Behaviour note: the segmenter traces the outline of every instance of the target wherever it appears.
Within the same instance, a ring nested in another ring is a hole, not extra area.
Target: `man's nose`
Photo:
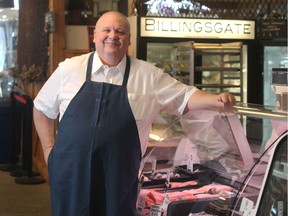
[[[109,36],[111,38],[117,38],[118,36],[116,31],[110,31]]]

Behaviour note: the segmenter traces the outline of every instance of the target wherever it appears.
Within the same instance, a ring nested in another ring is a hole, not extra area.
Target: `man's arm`
[[[54,119],[51,119],[46,116],[46,115],[39,111],[34,107],[33,110],[33,114],[35,127],[41,142],[45,160],[46,164],[48,161],[48,156],[51,150],[54,145],[55,139],[54,123]]]
[[[225,92],[226,93],[216,94],[212,94],[201,90],[197,90],[197,91],[193,93],[189,99],[187,104],[186,107],[186,111],[198,109],[213,108],[218,108],[222,109],[229,108],[233,107],[236,103],[235,97],[229,93]]]

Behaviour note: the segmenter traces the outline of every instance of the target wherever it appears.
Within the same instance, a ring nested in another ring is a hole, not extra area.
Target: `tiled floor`
[[[0,216],[50,216],[50,197],[49,186],[47,182],[35,184],[20,184],[15,182],[15,180],[27,179],[27,177],[13,177],[9,171],[2,171],[3,169],[0,172]],[[28,178],[28,182],[31,182],[31,180],[38,180],[37,178],[41,179],[41,177],[31,177],[33,178]]]

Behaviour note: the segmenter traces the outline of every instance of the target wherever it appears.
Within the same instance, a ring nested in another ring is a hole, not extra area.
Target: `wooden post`
[[[49,11],[54,12],[55,16],[55,23],[56,31],[49,34],[49,44],[50,64],[49,73],[48,73],[50,76],[57,67],[60,62],[64,60],[65,40],[65,1],[53,0],[49,0]]]
[[[33,0],[26,1],[24,0],[19,0],[19,23],[18,34],[17,57],[17,61],[20,74],[24,67],[29,68],[33,65],[40,67],[43,71],[47,71],[48,61],[48,54],[47,49],[48,43],[48,39],[47,35],[44,30],[45,20],[45,14],[48,8],[48,0],[41,0],[43,1]]]

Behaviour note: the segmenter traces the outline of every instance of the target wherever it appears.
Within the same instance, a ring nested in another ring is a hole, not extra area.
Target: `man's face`
[[[108,12],[101,16],[96,25],[94,35],[94,41],[96,50],[100,58],[105,62],[107,62],[107,58],[112,58],[117,59],[118,63],[123,57],[127,53],[128,47],[130,44],[130,31],[129,24],[125,18],[121,14],[110,12]]]

